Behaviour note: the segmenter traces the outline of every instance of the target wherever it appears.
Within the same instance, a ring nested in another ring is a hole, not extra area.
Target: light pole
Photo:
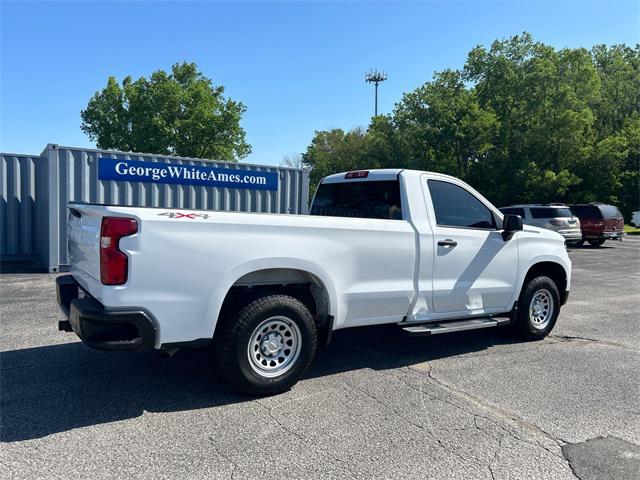
[[[373,116],[377,116],[378,106],[378,84],[388,79],[386,72],[382,71],[383,72],[373,71],[373,70],[365,74],[365,81],[368,83],[373,83],[375,86],[375,110],[374,108],[375,115]]]

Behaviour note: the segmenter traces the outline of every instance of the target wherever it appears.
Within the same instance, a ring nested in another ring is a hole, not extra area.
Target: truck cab
[[[543,261],[561,262],[566,271],[570,269],[570,261],[563,245],[564,237],[541,228],[517,225],[516,231],[505,230],[504,215],[477,191],[457,178],[442,174],[399,169],[372,170],[336,174],[323,179],[319,185],[310,209],[311,215],[320,215],[374,218],[409,222],[415,232],[418,264],[415,268],[417,292],[407,317],[407,321],[424,321],[501,313],[511,311],[520,291],[526,269]],[[560,285],[563,301],[568,287],[563,280]],[[518,216],[509,214],[508,219],[518,224]]]

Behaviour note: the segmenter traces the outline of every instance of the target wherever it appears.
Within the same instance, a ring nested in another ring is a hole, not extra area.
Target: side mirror
[[[523,230],[523,224],[521,216],[517,215],[509,214],[505,214],[503,218],[503,230],[502,234],[504,241],[508,240],[512,237],[515,232]]]

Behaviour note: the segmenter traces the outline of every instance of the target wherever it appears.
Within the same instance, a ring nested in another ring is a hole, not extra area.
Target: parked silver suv
[[[582,242],[582,234],[579,220],[571,211],[569,207],[563,204],[523,204],[500,208],[500,211],[505,214],[513,214],[521,216],[524,224],[535,226],[555,231],[563,236],[568,244],[576,244]]]

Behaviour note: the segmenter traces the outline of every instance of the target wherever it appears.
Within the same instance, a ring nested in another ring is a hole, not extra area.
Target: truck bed
[[[415,232],[408,222],[390,220],[293,215],[171,210],[73,203],[69,205],[69,245],[71,272],[85,290],[107,308],[128,305],[144,307],[161,325],[156,345],[211,337],[226,292],[248,273],[285,267],[312,273],[329,293],[335,329],[366,324],[399,322],[405,316],[414,297]],[[99,265],[100,220],[105,216],[137,219],[139,227],[138,233],[120,240],[120,249],[128,255],[130,275],[125,286],[108,286],[100,284]]]

